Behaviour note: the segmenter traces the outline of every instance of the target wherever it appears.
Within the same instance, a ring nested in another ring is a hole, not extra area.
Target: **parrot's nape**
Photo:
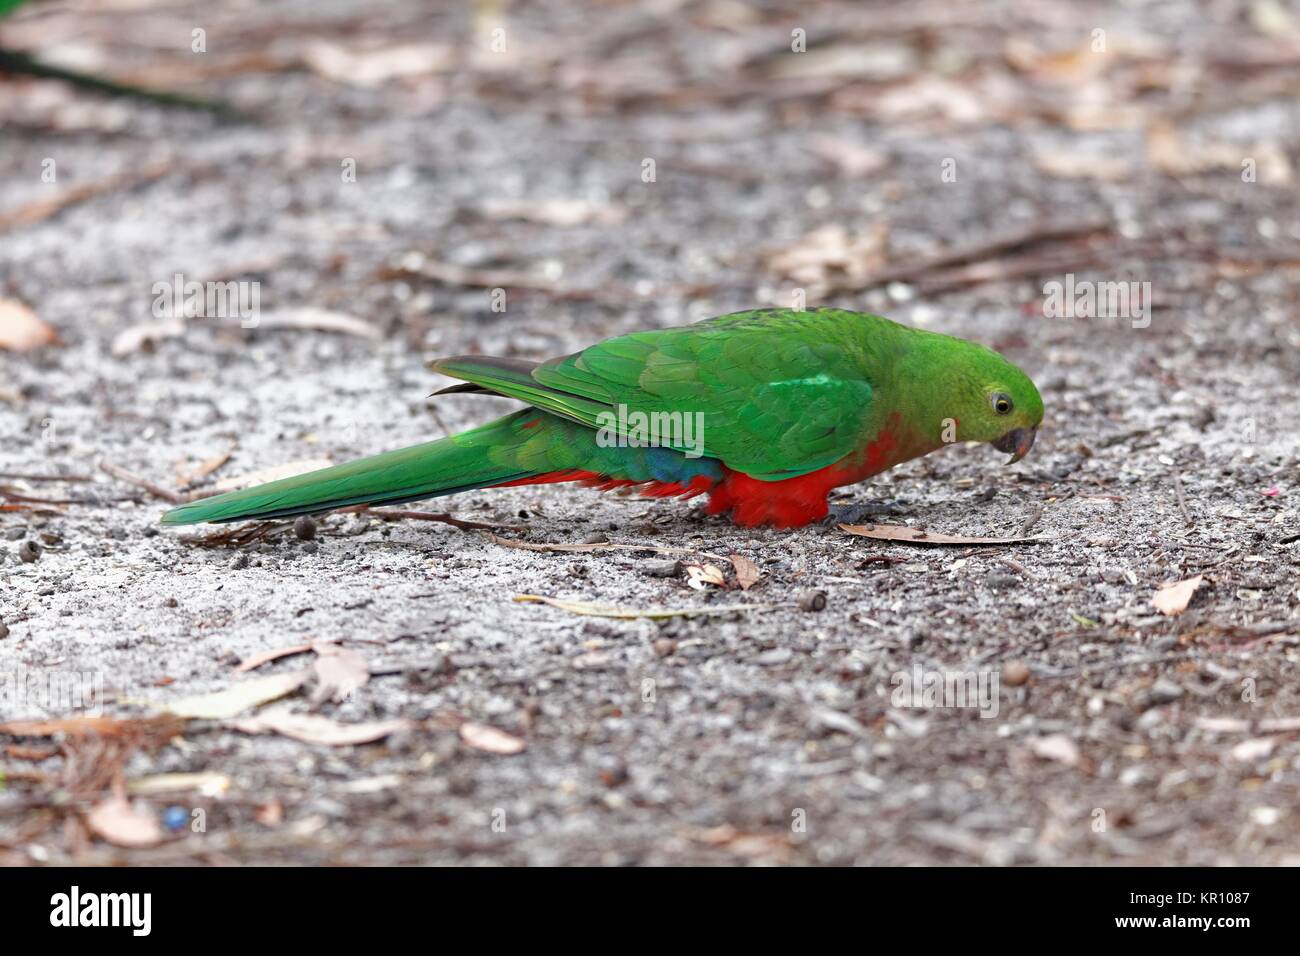
[[[961,339],[900,325],[879,316],[834,309],[766,309],[734,313],[687,326],[632,333],[604,341],[575,354],[539,363],[474,355],[436,360],[429,367],[464,383],[442,391],[507,396],[530,407],[455,436],[184,505],[163,516],[167,525],[278,518],[362,504],[397,504],[480,488],[574,481],[604,489],[637,486],[649,497],[709,495],[708,513],[728,513],[739,526],[798,527],[825,517],[829,490],[861,480],[956,441],[988,442],[1017,461],[1030,450],[1044,411],[1036,386],[1022,371],[994,351]]]

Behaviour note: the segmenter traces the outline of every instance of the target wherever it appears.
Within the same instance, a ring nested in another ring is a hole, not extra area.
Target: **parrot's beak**
[[[1036,427],[1034,428],[1018,428],[1012,430],[990,444],[999,451],[1010,453],[1014,455],[1007,464],[1018,462],[1029,452],[1033,445],[1036,435]]]

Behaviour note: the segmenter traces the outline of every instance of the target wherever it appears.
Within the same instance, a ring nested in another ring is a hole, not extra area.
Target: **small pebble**
[[[1021,580],[1016,576],[1011,574],[999,573],[992,573],[986,576],[986,583],[990,588],[999,589],[1007,589],[1019,586]]]
[[[606,534],[599,532],[595,532],[588,535],[582,541],[583,544],[600,544],[609,543],[609,539]]]
[[[1030,669],[1024,662],[1016,660],[1005,663],[1002,670],[1002,681],[1009,686],[1020,686],[1026,683],[1031,675]]]
[[[825,592],[820,590],[805,591],[798,597],[797,602],[799,608],[804,611],[809,612],[819,612],[825,609],[827,602],[827,597]]]
[[[655,654],[659,657],[666,657],[672,655],[675,651],[677,647],[677,641],[667,638],[658,638],[653,643],[653,647]]]
[[[26,529],[19,527],[16,527],[5,530],[5,539],[12,541],[22,540],[26,535]]]
[[[315,553],[318,549],[318,542],[308,540],[302,546],[302,551],[306,553]]]
[[[176,608],[178,605],[178,601],[174,597],[170,597],[164,600],[163,605],[166,608]]]
[[[1,640],[9,636],[9,629],[6,624],[0,623],[0,640]]]
[[[309,541],[316,537],[317,531],[317,524],[314,519],[306,515],[297,517],[293,525],[293,530],[296,537],[301,540],[305,541]]]
[[[1149,700],[1156,706],[1176,701],[1183,696],[1185,692],[1182,686],[1166,678],[1159,678],[1149,689]]]
[[[230,564],[231,569],[238,570],[247,568],[249,563],[248,554],[240,553],[233,558]]]
[[[36,543],[29,540],[23,542],[18,549],[18,555],[20,560],[24,563],[32,563],[38,560],[40,556],[40,548]]]
[[[681,573],[681,562],[676,560],[646,560],[639,563],[639,567],[646,576],[667,578],[676,577]]]

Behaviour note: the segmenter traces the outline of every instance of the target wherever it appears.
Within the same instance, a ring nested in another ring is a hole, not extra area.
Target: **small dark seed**
[[[0,623],[0,639],[3,639],[9,636],[9,629],[6,624]]]
[[[801,593],[797,601],[798,605],[801,610],[808,612],[818,612],[824,610],[827,604],[827,597],[824,591],[816,590]]]
[[[176,608],[178,605],[178,601],[173,597],[169,597],[163,602],[163,606],[167,608]]]
[[[314,519],[306,515],[297,518],[294,523],[293,528],[294,534],[301,540],[308,541],[316,537],[317,531],[317,525]]]

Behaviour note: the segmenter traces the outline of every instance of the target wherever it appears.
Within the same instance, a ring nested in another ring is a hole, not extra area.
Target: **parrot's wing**
[[[780,480],[813,472],[842,458],[861,443],[873,393],[858,358],[845,349],[844,313],[767,311],[735,314],[681,328],[638,332],[606,340],[583,351],[530,368],[524,363],[471,356],[435,361],[431,368],[592,427],[636,437],[637,412],[648,417],[653,443],[697,453],[701,437],[704,454],[760,480]]]

